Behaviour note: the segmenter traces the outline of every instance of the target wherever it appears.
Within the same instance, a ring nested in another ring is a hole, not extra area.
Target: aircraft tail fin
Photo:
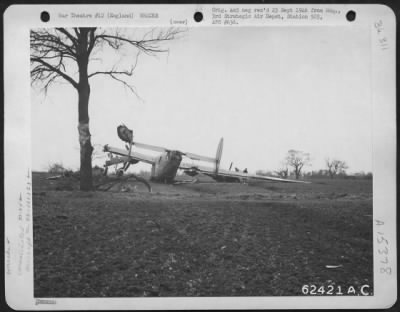
[[[220,163],[222,155],[223,147],[223,138],[221,138],[219,143],[218,146],[216,154],[215,162],[216,168],[216,174],[218,174]]]

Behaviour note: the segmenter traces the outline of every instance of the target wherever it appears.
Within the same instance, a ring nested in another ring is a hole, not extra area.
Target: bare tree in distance
[[[348,170],[348,167],[345,161],[338,160],[336,159],[332,159],[326,158],[326,160],[325,161],[329,176],[332,178],[339,173],[344,173],[347,168]]]
[[[287,155],[285,159],[288,166],[289,166],[293,167],[293,170],[295,174],[296,179],[300,178],[301,173],[301,169],[302,170],[304,166],[310,164],[310,154],[302,151],[294,150],[289,150]]]
[[[284,178],[286,179],[289,175],[289,170],[287,160],[283,161],[280,167],[276,172],[277,173],[279,177]]]
[[[90,80],[99,76],[106,76],[116,81],[137,95],[134,85],[127,79],[133,75],[140,53],[152,56],[168,51],[163,44],[174,39],[184,30],[172,28],[163,31],[154,29],[144,34],[138,39],[132,38],[132,36],[121,30],[104,29],[92,27],[93,28],[51,28],[30,30],[30,45],[31,81],[32,85],[39,85],[46,94],[48,89],[54,82],[67,81],[78,93],[78,128],[80,147],[80,189],[84,191],[91,190],[93,185],[92,178],[92,156],[93,148],[91,144],[91,135],[89,129],[89,114]],[[110,67],[99,68],[98,63],[95,70],[90,71],[88,66],[96,60],[101,60],[100,55],[104,50],[109,49],[116,53],[126,48],[131,50],[132,62],[129,68],[120,68],[115,64]]]

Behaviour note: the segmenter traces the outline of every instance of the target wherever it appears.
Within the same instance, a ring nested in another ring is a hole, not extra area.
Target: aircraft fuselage
[[[151,180],[153,181],[167,183],[173,183],[178,170],[180,164],[182,160],[182,154],[178,151],[168,151],[161,154],[154,165],[152,167]]]

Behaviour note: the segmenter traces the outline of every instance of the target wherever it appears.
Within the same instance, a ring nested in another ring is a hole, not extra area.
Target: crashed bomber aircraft
[[[223,148],[223,138],[220,139],[215,158],[176,150],[171,150],[163,147],[146,144],[133,141],[133,131],[129,129],[124,125],[119,125],[117,131],[119,138],[130,145],[123,149],[117,148],[106,145],[104,147],[104,151],[109,153],[110,159],[105,162],[105,173],[107,173],[107,168],[112,165],[123,164],[123,166],[117,171],[120,176],[126,171],[131,164],[135,164],[139,162],[147,163],[152,165],[151,176],[152,181],[167,183],[174,183],[178,169],[182,169],[187,174],[192,177],[199,174],[203,174],[208,176],[219,182],[241,182],[250,179],[275,181],[299,183],[310,183],[308,182],[259,175],[236,171],[221,169],[220,164]],[[209,167],[197,165],[186,164],[182,162],[183,157],[198,161],[202,161],[212,163],[214,167]],[[143,149],[160,152],[156,157],[140,153],[132,150],[133,147]]]

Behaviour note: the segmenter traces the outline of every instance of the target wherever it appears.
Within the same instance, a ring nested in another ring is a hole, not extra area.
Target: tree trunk
[[[300,172],[299,167],[296,166],[295,169],[295,179],[298,180],[300,175]]]
[[[80,189],[83,191],[88,191],[92,190],[92,156],[93,148],[91,144],[91,135],[89,129],[88,107],[90,90],[86,89],[79,89],[79,123],[78,127],[80,147]]]
[[[91,144],[91,137],[89,129],[89,116],[88,109],[90,93],[90,89],[88,77],[88,56],[86,48],[87,46],[87,34],[86,30],[81,28],[81,31],[79,41],[78,65],[79,69],[78,96],[79,123],[78,127],[80,147],[80,191],[89,191],[93,189],[92,174],[92,156],[93,148]]]

